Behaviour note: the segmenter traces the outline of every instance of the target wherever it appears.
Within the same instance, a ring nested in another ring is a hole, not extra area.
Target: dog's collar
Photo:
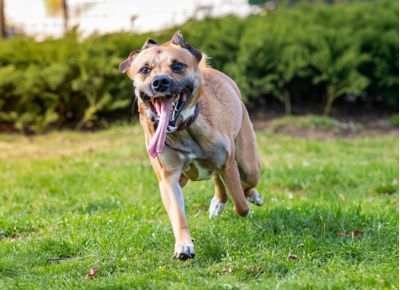
[[[195,105],[194,112],[190,115],[182,122],[180,124],[177,128],[176,131],[180,131],[185,129],[189,127],[197,118],[199,114],[200,110],[200,103],[198,103]],[[158,120],[154,120],[154,118],[152,118],[153,126],[155,130],[157,129],[159,121]]]
[[[177,130],[183,130],[189,127],[197,118],[199,114],[200,110],[200,103],[197,103],[195,106],[193,114],[192,114],[182,122],[181,123],[178,127]]]

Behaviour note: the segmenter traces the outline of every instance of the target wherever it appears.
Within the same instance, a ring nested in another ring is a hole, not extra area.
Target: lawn
[[[92,288],[123,289],[337,289],[353,288],[368,289],[398,288],[398,136],[386,136],[352,139],[318,140],[304,139],[264,132],[257,133],[262,165],[262,177],[258,188],[267,201],[264,207],[255,207],[252,216],[245,219],[234,215],[231,202],[219,219],[209,220],[207,211],[214,189],[212,181],[192,182],[184,188],[188,220],[196,249],[196,258],[185,262],[172,260],[174,240],[167,215],[162,205],[156,182],[145,151],[143,133],[138,125],[124,125],[93,133],[73,132],[57,132],[31,138],[17,135],[0,135],[0,289],[88,289]],[[84,278],[94,266],[99,270],[94,279]],[[72,258],[62,261],[52,261],[48,258]]]

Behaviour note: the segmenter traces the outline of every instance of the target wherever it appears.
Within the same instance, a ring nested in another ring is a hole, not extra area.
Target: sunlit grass
[[[146,154],[143,135],[140,126],[118,127],[94,133],[62,132],[29,138],[16,135],[0,135],[0,288],[42,289],[70,288],[175,289],[234,288],[247,289],[274,288],[291,289],[398,288],[398,137],[391,136],[350,140],[308,140],[261,132],[257,134],[263,169],[259,190],[266,199],[266,206],[254,208],[252,217],[241,218],[234,215],[230,205],[220,218],[210,221],[206,212],[213,193],[212,181],[189,183],[185,188],[185,198],[191,233],[195,239],[196,259],[184,262],[171,260],[174,241],[168,218],[161,202],[156,181]],[[93,266],[101,270],[93,280],[86,280],[85,276]],[[72,260],[50,263],[47,258],[68,257]],[[364,235],[352,236],[351,231],[362,230]],[[289,254],[297,256],[298,260],[288,258]]]

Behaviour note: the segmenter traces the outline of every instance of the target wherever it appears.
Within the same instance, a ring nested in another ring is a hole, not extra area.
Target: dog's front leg
[[[195,255],[193,243],[189,231],[185,214],[184,201],[182,189],[179,183],[179,180],[181,173],[176,171],[168,174],[163,174],[160,179],[159,183],[162,200],[170,219],[175,237],[175,252],[173,258],[184,260],[195,257]]]

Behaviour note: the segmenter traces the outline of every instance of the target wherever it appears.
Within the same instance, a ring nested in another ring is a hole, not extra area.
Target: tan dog
[[[259,178],[259,162],[254,131],[245,106],[241,101],[239,89],[231,79],[222,73],[205,65],[204,56],[184,40],[180,32],[176,32],[171,40],[160,45],[149,38],[140,50],[131,52],[128,58],[120,64],[120,71],[127,74],[132,79],[138,101],[141,124],[144,130],[147,148],[159,185],[163,203],[168,213],[176,240],[174,258],[185,260],[195,256],[194,248],[186,220],[182,189],[188,180],[203,180],[213,177],[215,182],[215,194],[210,204],[209,213],[210,217],[216,217],[225,207],[228,200],[227,192],[231,195],[236,213],[242,216],[248,215],[250,210],[246,199],[258,205],[263,205],[263,200],[255,189]]]

